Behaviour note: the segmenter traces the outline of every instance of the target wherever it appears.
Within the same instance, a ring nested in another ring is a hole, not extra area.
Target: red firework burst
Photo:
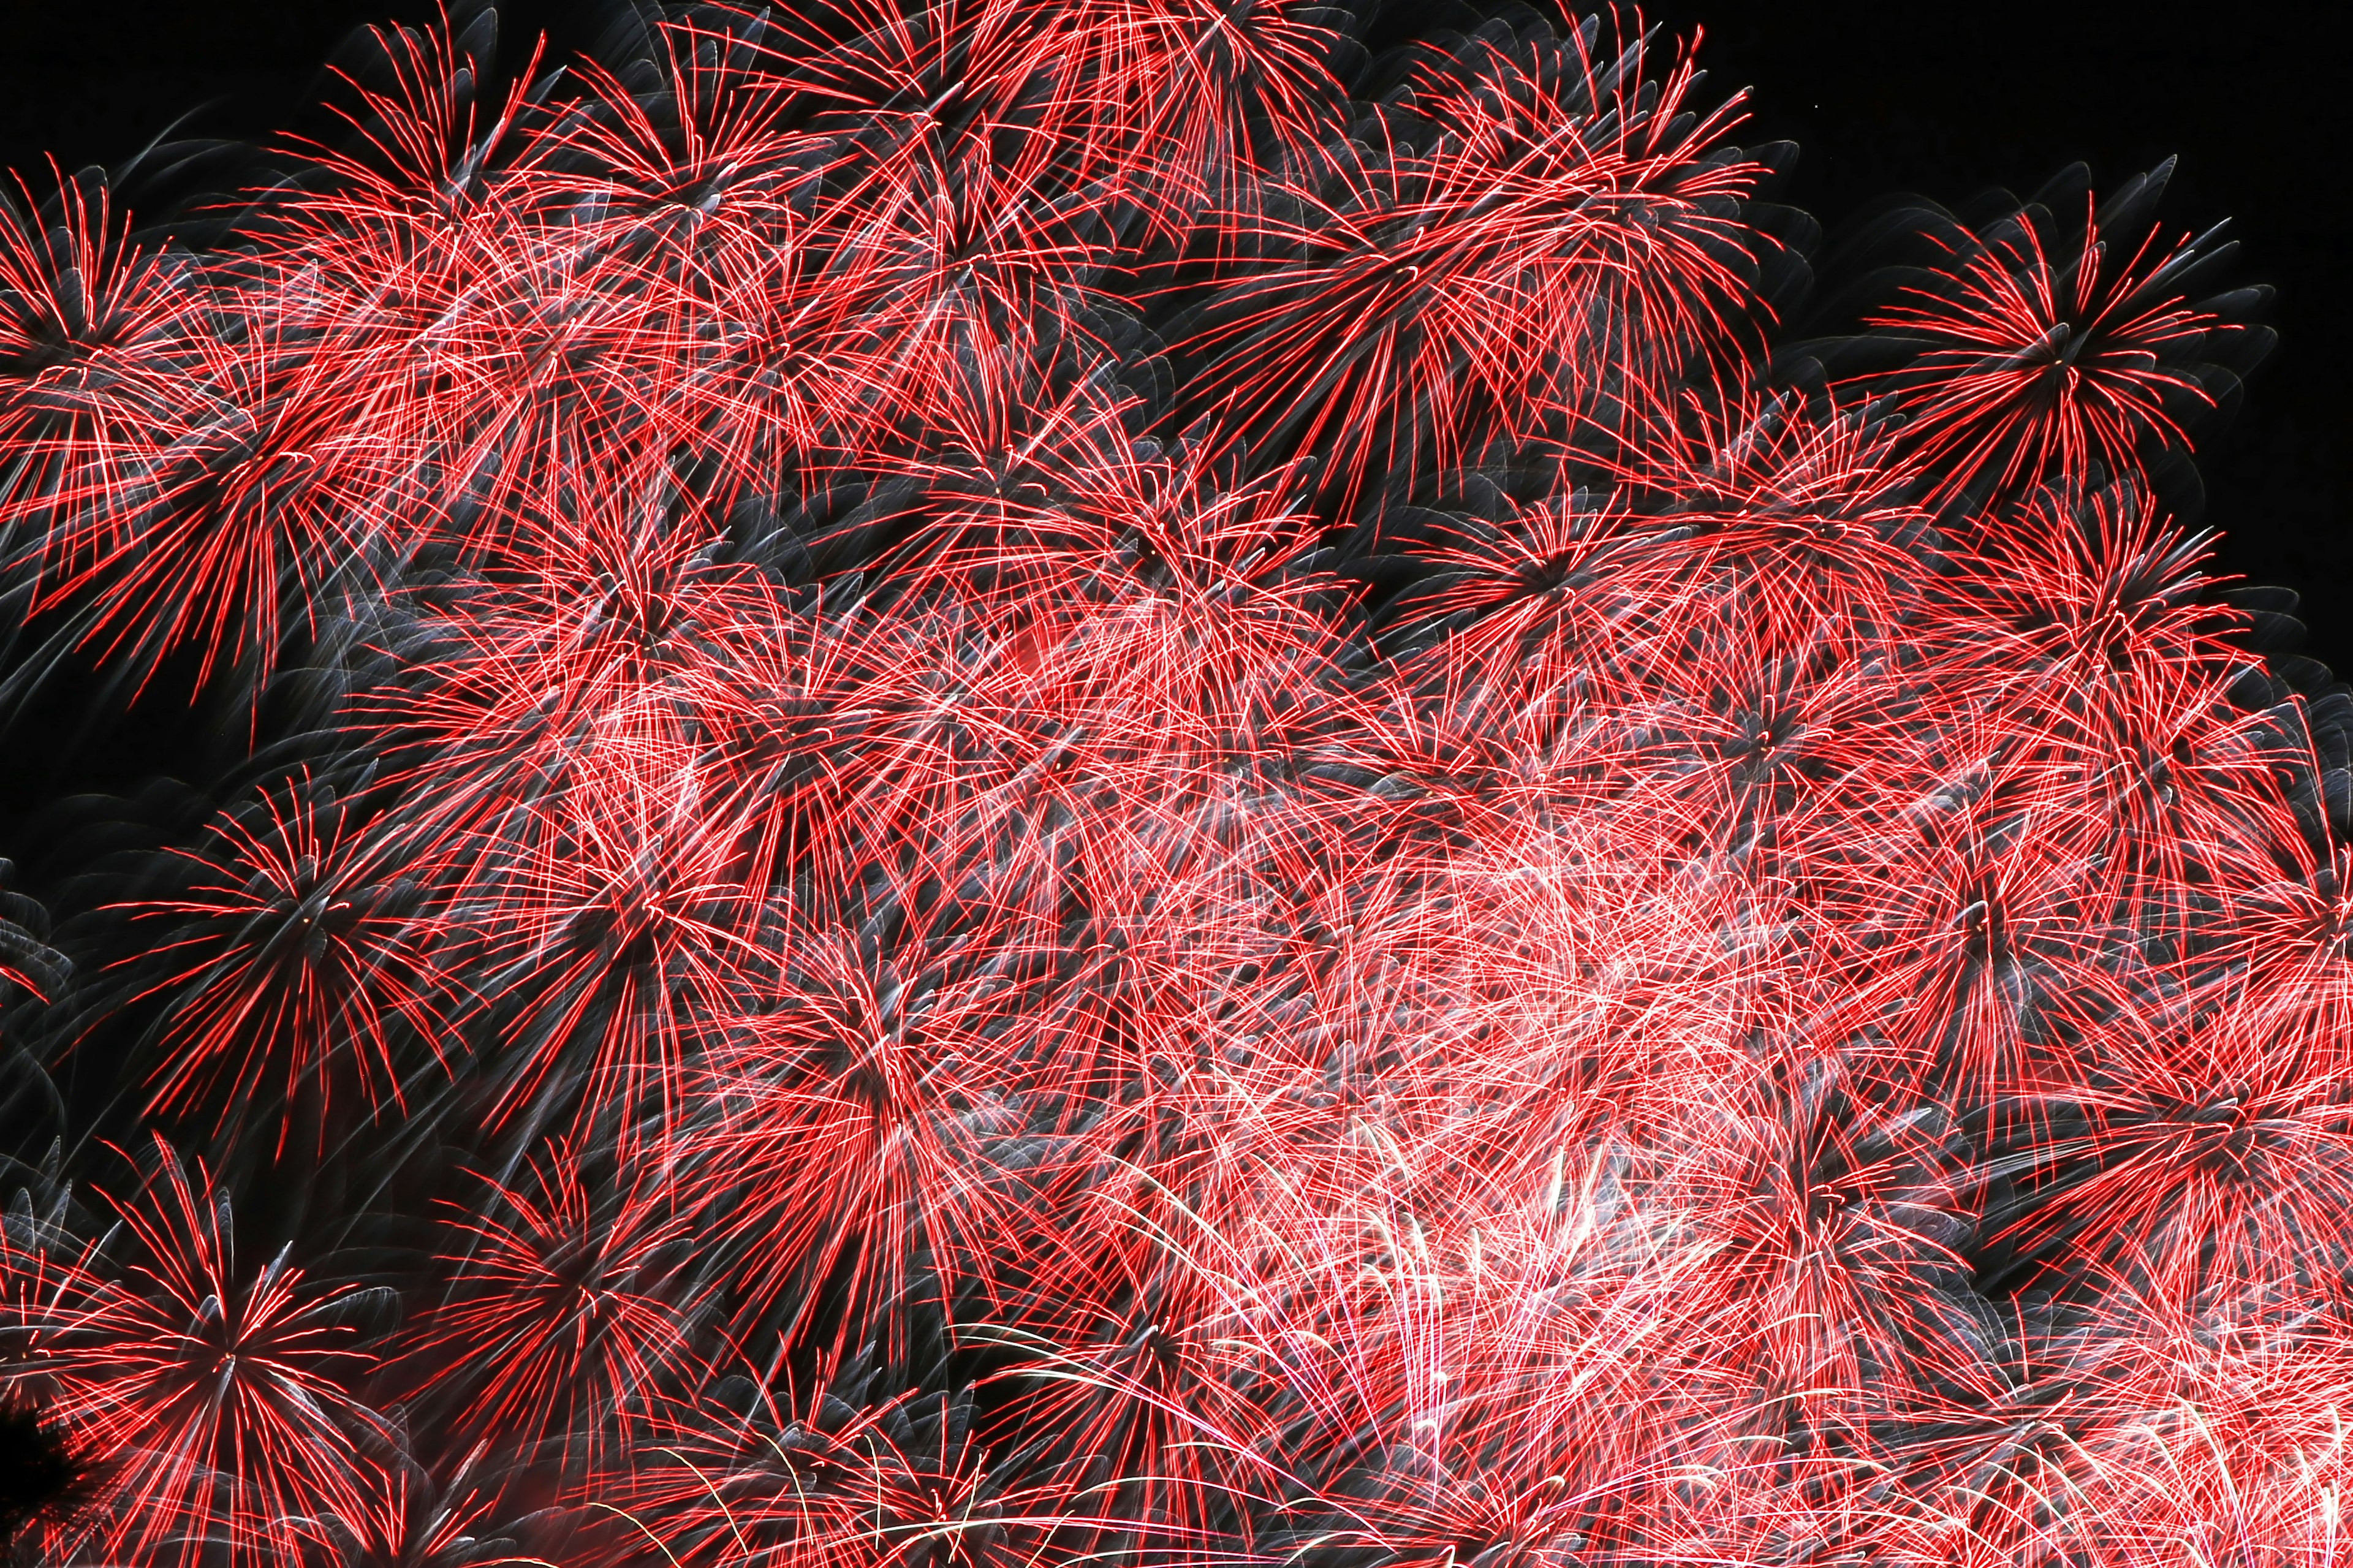
[[[2170,163],[2098,202],[2079,170],[2061,177],[2031,202],[1974,232],[1953,226],[1934,236],[1944,260],[1866,323],[1903,345],[1905,368],[1862,384],[1891,395],[1905,415],[1909,460],[1938,476],[1936,493],[1948,497],[1989,481],[1995,493],[2053,476],[2082,483],[2097,470],[2110,479],[2137,483],[2157,458],[2187,449],[2189,424],[2215,405],[2215,385],[2236,384],[2203,360],[2232,357],[2216,340],[2248,334],[2224,312],[2245,302],[2191,304],[2185,291],[2212,271],[2216,234],[2167,239],[2147,216],[2170,171]]]
[[[192,1563],[216,1556],[237,1564],[273,1562],[295,1549],[294,1521],[322,1514],[356,1521],[370,1516],[383,1477],[369,1451],[383,1425],[348,1392],[365,1362],[352,1317],[361,1291],[310,1284],[284,1250],[257,1270],[237,1267],[228,1203],[199,1164],[193,1173],[159,1138],[149,1181],[138,1200],[117,1205],[121,1230],[101,1253],[93,1247],[69,1260],[46,1247],[26,1259],[11,1246],[10,1268],[27,1262],[34,1272],[13,1282],[19,1333],[30,1332],[11,1377],[38,1379],[51,1410],[75,1440],[105,1459],[104,1482],[88,1507],[46,1531],[50,1549],[123,1560]]]
[[[681,1383],[691,1387],[699,1351],[683,1219],[670,1212],[659,1183],[616,1190],[596,1178],[571,1149],[559,1143],[531,1163],[525,1181],[514,1185],[483,1178],[489,1197],[453,1208],[443,1232],[449,1281],[443,1300],[428,1310],[395,1370],[396,1380],[422,1388],[422,1407],[436,1414],[437,1447],[454,1452],[490,1443],[528,1460],[552,1458],[565,1472],[601,1463],[607,1447]]]
[[[445,986],[431,956],[437,922],[423,910],[419,887],[360,823],[332,787],[300,774],[261,799],[252,813],[216,822],[206,851],[187,857],[186,886],[175,894],[121,905],[142,928],[164,928],[137,963],[157,977],[136,982],[123,1006],[162,997],[165,1012],[154,1029],[148,1102],[156,1112],[174,1115],[210,1108],[226,1123],[257,1112],[278,1118],[280,1147],[301,1117],[315,1117],[322,1138],[334,1120],[337,1095],[356,1093],[370,1110],[401,1105],[404,1084],[421,1064],[440,1063],[451,1046]]]

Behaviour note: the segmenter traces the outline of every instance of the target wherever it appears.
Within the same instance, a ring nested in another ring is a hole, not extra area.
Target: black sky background
[[[1793,180],[1779,195],[1831,226],[1866,200],[1900,188],[1957,203],[1992,184],[2029,191],[2068,162],[2088,161],[2102,188],[2179,153],[2166,218],[2182,228],[2231,216],[2243,253],[2230,282],[2274,284],[2281,347],[2256,379],[2236,426],[2200,453],[2209,497],[2204,523],[2222,531],[2217,570],[2297,590],[2311,636],[2305,651],[2353,674],[2353,538],[2348,538],[2342,437],[2353,420],[2353,295],[2344,273],[2353,199],[2344,104],[2349,78],[2330,5],[2268,0],[2218,5],[2170,0],[1988,0],[1977,5],[1665,0],[1645,11],[1678,34],[1704,26],[1711,94],[1751,87],[1753,121],[1739,140],[1793,139],[1803,150]],[[433,0],[0,0],[0,166],[40,171],[48,153],[69,168],[118,165],[179,120],[179,134],[259,140],[295,122],[318,89],[320,65],[352,28],[368,21],[430,19]],[[0,825],[63,792],[131,792],[155,773],[199,773],[174,752],[199,742],[185,712],[121,727],[100,747],[69,748],[77,689],[67,685],[0,746]],[[512,0],[500,5],[510,61],[547,28],[555,59],[589,43],[599,30],[596,0]],[[1404,36],[1444,16],[1441,0],[1392,0],[1378,33]],[[20,834],[0,828],[0,854],[25,854]]]

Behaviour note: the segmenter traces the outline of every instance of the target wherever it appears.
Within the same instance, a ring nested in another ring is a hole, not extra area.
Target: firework
[[[45,1563],[937,1568],[1129,1560],[1155,1568],[1560,1568],[1605,1563],[2324,1563],[2338,1559],[2353,1195],[2353,697],[2292,648],[2291,604],[2260,591],[2218,604],[2189,461],[2270,342],[2219,238],[2161,217],[2165,169],[2101,193],[2084,171],[1964,209],[1899,198],[1832,241],[1768,198],[1788,149],[1740,147],[1691,49],[1624,16],[1554,26],[1518,9],[1376,54],[1346,7],[1176,0],[633,6],[593,58],[503,72],[488,9],[368,35],[338,67],[344,139],[281,148],[280,176],[161,237],[90,174],[0,207],[0,509],[11,703],[83,659],[111,679],[94,724],[183,687],[237,755],[183,837],[91,865],[76,840],[0,912],[12,1121],[39,1126],[0,1246],[0,1413],[80,1482],[0,1514]]]

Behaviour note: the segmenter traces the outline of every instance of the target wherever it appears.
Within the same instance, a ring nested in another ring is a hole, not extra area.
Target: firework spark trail
[[[12,702],[79,664],[113,679],[107,723],[185,696],[248,744],[201,833],[52,879],[63,919],[7,892],[0,948],[23,1188],[0,1231],[0,1391],[53,1422],[88,1484],[26,1536],[48,1562],[1035,1568],[1119,1557],[1164,1568],[2342,1562],[2353,1207],[2353,697],[2288,649],[2280,603],[2212,607],[2187,457],[2270,343],[2213,231],[2176,240],[2157,216],[2169,165],[2100,195],[2084,171],[1959,212],[1909,198],[1832,243],[1769,197],[1788,149],[1733,147],[1739,104],[1704,100],[1694,53],[1623,16],[1553,27],[1521,12],[1373,56],[1347,8],[1176,0],[843,2],[797,10],[634,6],[596,59],[501,75],[490,11],[374,35],[340,62],[341,142],[289,146],[283,176],[158,238],[93,174],[0,205],[0,509]]]

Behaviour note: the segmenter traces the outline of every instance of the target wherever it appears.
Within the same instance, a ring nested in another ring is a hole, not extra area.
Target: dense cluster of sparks
[[[2158,221],[2162,171],[2101,195],[2076,169],[2026,199],[1884,205],[1835,244],[1767,195],[1788,150],[1735,146],[1686,50],[1626,17],[1550,25],[1532,14],[1373,50],[1361,15],[1297,0],[839,0],[630,11],[596,59],[499,74],[489,11],[371,38],[344,62],[342,141],[300,146],[278,180],[165,232],[134,227],[94,174],[0,207],[0,500],[12,705],[68,667],[119,676],[120,724],[188,693],[250,740],[210,826],[3,913],[16,1191],[0,1230],[0,1384],[83,1473],[22,1523],[28,1562],[176,1567],[667,1563],[671,1568],[1469,1568],[1831,1563],[2282,1568],[2342,1563],[2353,1393],[2353,698],[2283,647],[2279,602],[2209,592],[2187,455],[2269,342],[2218,241]]]

